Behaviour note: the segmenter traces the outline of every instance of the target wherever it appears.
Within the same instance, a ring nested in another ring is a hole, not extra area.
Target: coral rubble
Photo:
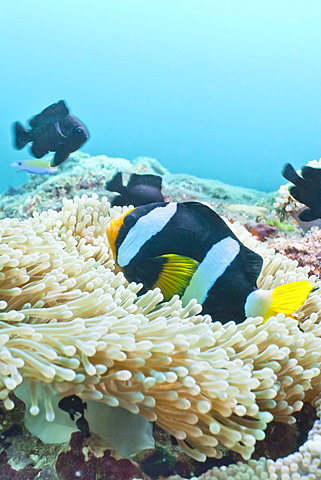
[[[321,278],[321,229],[314,227],[308,231],[306,235],[301,235],[298,233],[296,237],[289,238],[285,236],[277,238],[268,241],[268,244],[272,246],[275,250],[296,261],[299,266],[309,266],[311,273]]]

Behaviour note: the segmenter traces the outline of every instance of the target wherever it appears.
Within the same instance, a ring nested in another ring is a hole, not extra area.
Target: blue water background
[[[296,168],[321,155],[321,0],[57,0],[52,2],[44,0],[1,0],[0,5],[1,85],[0,138],[1,166],[0,191],[26,181],[27,174],[15,171],[9,164],[29,157],[27,148],[19,152],[13,149],[10,126],[15,119],[24,122],[50,104],[64,98],[70,108],[89,128],[92,139],[81,149],[94,155],[102,154],[133,159],[138,156],[155,157],[173,173],[184,172],[207,178],[214,178],[231,184],[271,191],[283,183],[280,172],[284,162],[291,162]]]

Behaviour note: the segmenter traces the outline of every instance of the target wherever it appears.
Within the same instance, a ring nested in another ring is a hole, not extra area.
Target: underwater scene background
[[[75,0],[50,2],[14,0],[0,3],[2,59],[2,73],[1,77],[2,105],[0,118],[2,163],[1,191],[21,183],[26,179],[25,174],[16,174],[10,166],[12,162],[29,158],[27,151],[17,152],[12,149],[11,124],[16,120],[24,120],[60,99],[65,99],[73,112],[81,118],[89,129],[91,137],[82,150],[93,155],[105,154],[131,160],[141,155],[156,158],[173,173],[188,173],[237,185],[268,191],[277,189],[281,180],[280,170],[285,162],[292,162],[296,168],[320,156],[321,101],[320,94],[321,66],[320,62],[321,34],[320,30],[321,12],[318,1],[236,0],[221,1],[211,0]]]
[[[0,3],[2,84],[0,211],[0,479],[29,480],[321,480],[321,224],[320,93],[321,11],[318,1],[186,0],[58,0],[54,2],[14,0]]]

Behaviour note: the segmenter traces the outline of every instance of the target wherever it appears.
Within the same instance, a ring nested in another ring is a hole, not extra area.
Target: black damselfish
[[[247,316],[261,316],[265,319],[280,312],[290,315],[298,308],[316,286],[312,281],[294,282],[277,287],[273,290],[265,290],[257,289],[257,279],[261,271],[263,261],[262,257],[242,244],[224,221],[210,208],[198,202],[171,203],[161,202],[135,208],[111,221],[107,228],[108,239],[116,262],[122,269],[128,281],[142,282],[145,290],[157,287],[161,289],[165,300],[170,300],[174,294],[179,294],[184,306],[194,297],[203,307],[203,313],[209,313],[213,320],[242,322]]]
[[[50,152],[56,152],[50,166],[54,167],[65,161],[71,153],[77,150],[88,140],[89,136],[87,129],[79,119],[69,114],[69,111],[64,101],[60,101],[47,107],[39,114],[33,117],[29,121],[30,129],[26,129],[21,123],[17,122],[13,123],[14,135],[14,145],[19,150],[23,148],[28,143],[32,142],[31,151],[32,155],[37,158],[41,158],[46,154]]]
[[[71,395],[61,399],[58,404],[59,408],[69,413],[71,420],[75,420],[75,415],[81,415],[76,421],[76,425],[82,434],[83,437],[86,438],[90,437],[89,426],[87,421],[84,416],[85,411],[87,408],[87,403],[82,401],[82,399],[76,395]]]
[[[294,184],[294,186],[289,187],[289,191],[292,197],[301,203],[307,206],[308,208],[302,211],[299,215],[300,220],[307,222],[321,218],[321,169],[308,166],[302,167],[301,176],[297,173],[291,164],[289,163],[284,165],[282,172],[283,177]]]
[[[87,403],[82,401],[82,399],[76,395],[71,395],[61,399],[58,404],[58,407],[63,410],[69,413],[71,420],[74,420],[75,416],[75,414],[79,413],[79,414],[83,415],[85,410],[87,407]]]
[[[133,173],[130,177],[127,186],[123,185],[122,172],[117,172],[112,179],[105,184],[105,188],[110,191],[121,193],[114,198],[111,203],[112,206],[123,206],[128,205],[139,206],[157,202],[163,202],[164,198],[161,192],[162,184],[162,178],[159,176],[151,174],[137,174]]]

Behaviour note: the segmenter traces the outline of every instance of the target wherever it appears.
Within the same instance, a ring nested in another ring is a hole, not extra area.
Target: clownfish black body
[[[173,295],[179,294],[184,306],[194,297],[203,307],[203,313],[209,313],[213,319],[224,323],[230,320],[241,322],[248,316],[261,315],[265,318],[281,311],[289,315],[298,308],[315,286],[314,282],[306,281],[294,282],[270,291],[257,289],[256,281],[261,271],[263,262],[262,257],[242,244],[224,221],[212,209],[198,202],[170,203],[162,202],[143,206],[130,210],[117,219],[112,220],[107,228],[108,237],[116,262],[122,269],[128,281],[142,282],[145,290],[157,287],[161,289],[165,300],[169,300]]]

